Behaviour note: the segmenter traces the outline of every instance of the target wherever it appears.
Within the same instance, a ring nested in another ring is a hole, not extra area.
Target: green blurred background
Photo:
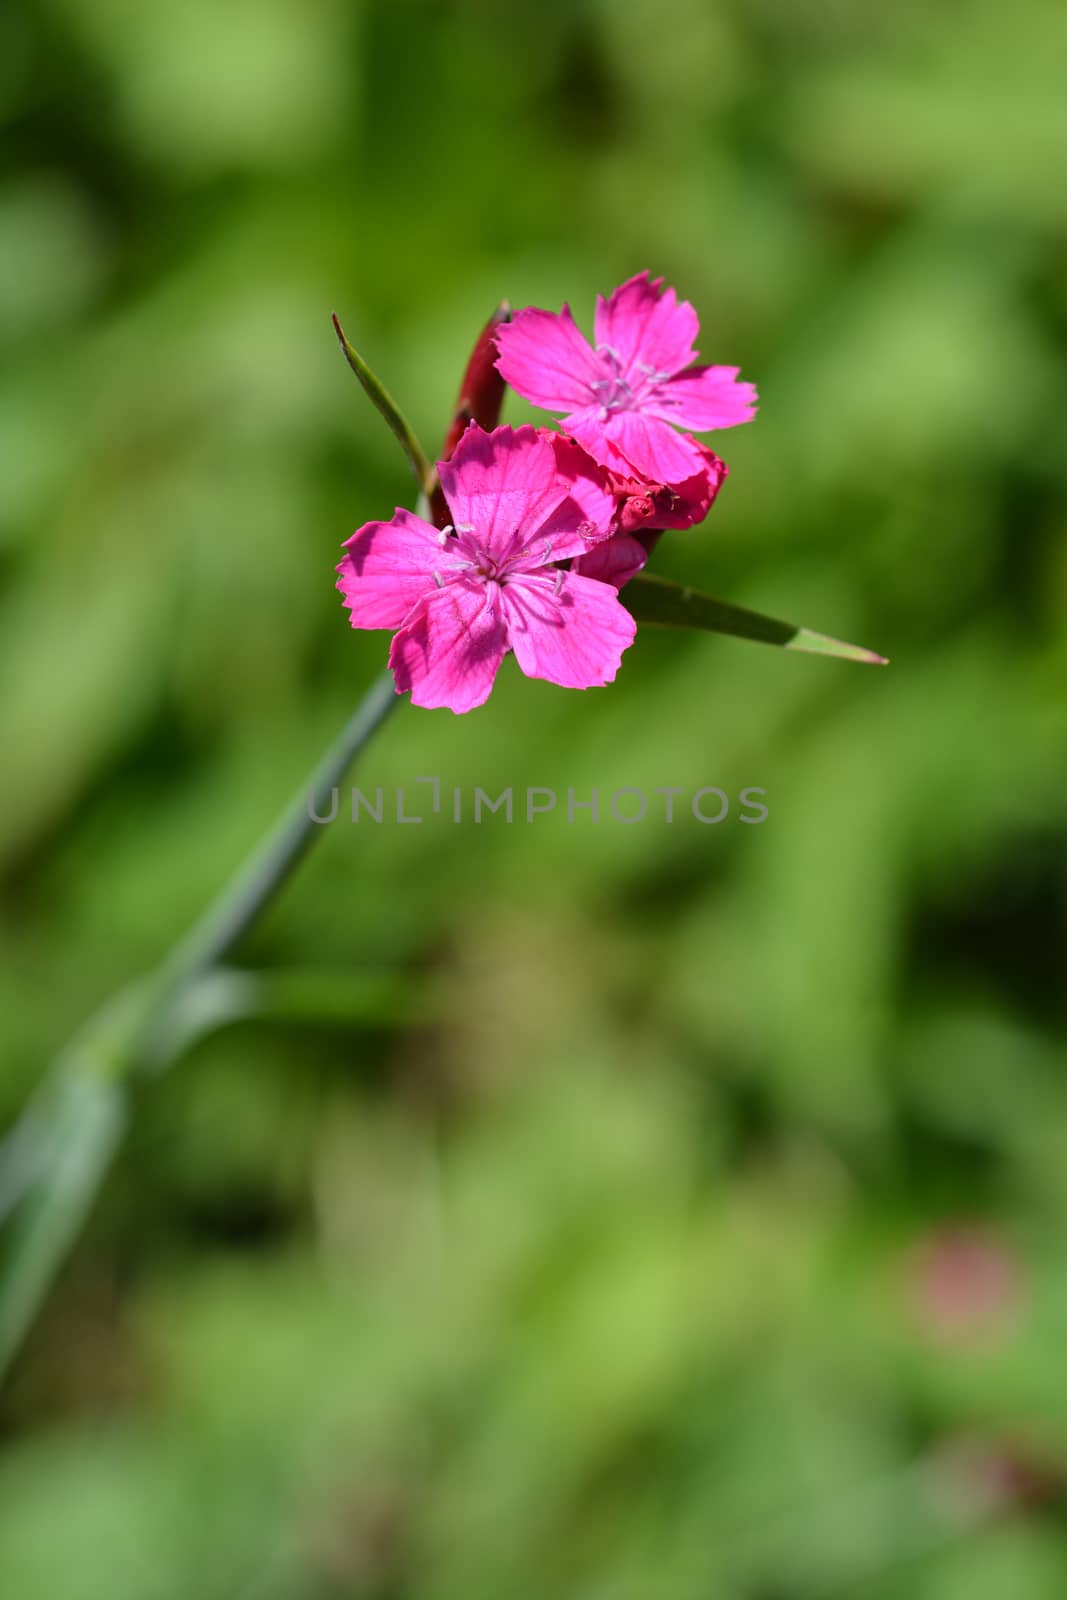
[[[487,708],[463,718],[402,708],[366,755],[364,787],[438,774],[447,786],[765,786],[771,815],[764,827],[600,823],[336,825],[241,957],[282,977],[278,1015],[221,1028],[136,1093],[122,1151],[0,1399],[0,1595],[16,1600],[711,1600],[1060,1600],[1067,1591],[1067,787],[1064,335],[1067,323],[1067,15],[1058,0],[890,0],[668,0],[448,0],[18,0],[0,13],[0,572],[3,1125],[10,1125],[66,1037],[114,990],[162,958],[267,823],[384,662],[386,635],[351,633],[332,583],[340,541],[411,494],[403,459],[340,359],[328,319],[334,309],[432,448],[441,435],[472,338],[497,300],[573,307],[588,327],[595,293],[648,266],[699,307],[705,358],[740,364],[762,391],[757,423],[716,440],[733,473],[708,525],[660,544],[657,570],[888,653],[884,673],[698,635],[643,631],[612,690],[581,695],[525,680],[508,663]]]

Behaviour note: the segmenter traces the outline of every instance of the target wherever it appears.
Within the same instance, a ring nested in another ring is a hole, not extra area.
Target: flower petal
[[[398,692],[411,691],[412,703],[424,707],[447,707],[457,713],[467,712],[486,701],[507,645],[506,629],[499,597],[491,604],[486,585],[464,578],[431,590],[393,638],[389,659]]]
[[[740,368],[724,366],[697,366],[684,371],[656,386],[642,404],[642,409],[648,414],[683,427],[701,431],[730,427],[750,421],[755,413],[758,398],[755,384],[737,381]]]
[[[616,509],[616,497],[605,469],[598,465],[577,442],[558,433],[546,433],[553,447],[557,469],[567,488],[567,495],[538,532],[537,543],[544,539],[550,547],[550,560],[554,562],[580,554],[592,545],[609,538],[613,532]]]
[[[559,571],[556,582],[548,576],[532,575],[512,579],[502,590],[509,641],[521,669],[528,677],[541,678],[565,687],[582,689],[607,684],[615,678],[623,652],[635,637],[636,622],[620,603],[613,586],[570,572]]]
[[[602,408],[598,405],[581,408],[562,418],[561,426],[584,450],[594,462],[610,471],[626,476],[633,476],[634,469],[621,452],[612,442],[607,430],[610,418],[605,419]]]
[[[638,539],[628,534],[617,534],[590,549],[572,562],[572,573],[611,586],[618,591],[645,566],[649,553]]]
[[[496,334],[500,354],[496,365],[505,380],[520,394],[532,403],[549,410],[566,411],[589,402],[592,383],[604,376],[603,369],[588,341],[575,324],[569,306],[565,304],[558,315],[536,308],[528,308],[518,312],[510,323],[501,325]]]
[[[607,445],[625,464],[622,469],[658,484],[677,486],[703,471],[702,446],[688,434],[680,433],[659,418],[637,411],[621,411],[610,416],[602,426]],[[595,455],[584,434],[578,434],[580,442]]]
[[[558,471],[550,433],[526,425],[517,429],[502,426],[487,434],[473,422],[466,430],[449,461],[437,463],[440,482],[457,530],[471,530],[474,540],[497,560],[505,560],[531,542],[568,494],[569,483]]]
[[[595,324],[596,346],[608,346],[617,353],[626,379],[635,385],[652,373],[674,374],[697,359],[694,344],[699,328],[698,316],[690,303],[679,301],[672,287],[661,293],[662,278],[651,280],[647,271],[632,278],[615,290],[608,299],[598,296]]]
[[[433,585],[433,573],[442,553],[437,531],[425,521],[400,507],[389,522],[367,522],[345,544],[346,555],[336,569],[340,575],[337,583],[354,628],[394,628],[400,625],[416,603]]]

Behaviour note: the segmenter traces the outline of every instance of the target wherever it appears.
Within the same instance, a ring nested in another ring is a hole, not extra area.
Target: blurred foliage
[[[80,1019],[171,946],[267,822],[385,659],[385,636],[351,634],[332,586],[339,541],[411,493],[404,461],[337,354],[333,309],[432,448],[474,335],[500,296],[591,313],[594,294],[648,265],[701,310],[703,352],[759,381],[759,420],[719,441],[733,474],[705,529],[664,538],[655,567],[715,593],[886,651],[882,674],[713,638],[644,631],[610,692],[572,695],[505,670],[487,708],[467,718],[402,710],[367,757],[363,787],[438,773],[449,787],[765,786],[767,825],[516,823],[333,826],[245,956],[260,969],[320,969],[266,1021],[243,1016],[138,1093],[128,1136],[102,1199],[4,1394],[0,1443],[0,1593],[24,1600],[659,1600],[1006,1600],[1059,1600],[1067,1590],[1067,1305],[1065,503],[1067,16],[1058,0],[850,6],[842,0],[544,0],[536,8],[477,0],[17,0],[0,11],[0,573],[3,1120],[9,1123]]]

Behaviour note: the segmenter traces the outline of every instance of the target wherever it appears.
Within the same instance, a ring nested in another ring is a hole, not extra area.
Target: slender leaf
[[[96,1062],[85,1064],[72,1056],[66,1070],[47,1086],[43,1104],[32,1107],[33,1161],[23,1173],[24,1189],[5,1232],[0,1258],[0,1373],[4,1372],[23,1339],[85,1219],[119,1142],[126,1121],[126,1092],[120,1084],[99,1073]]]
[[[146,1071],[161,1071],[190,1050],[199,1040],[227,1026],[248,1021],[295,1023],[319,1027],[396,1027],[418,1014],[418,1000],[410,975],[388,970],[361,972],[346,970],[289,969],[254,971],[220,966],[208,970],[177,993],[161,1018],[157,1034],[149,1039],[143,1062]]]
[[[130,987],[64,1055],[0,1148],[0,1218],[6,1223],[0,1241],[0,1377],[8,1368],[89,1214],[121,1140],[128,1117],[128,1086],[116,1073],[115,1051],[120,1045],[120,1025],[132,1026],[131,1018],[148,993],[143,984]],[[385,971],[366,973],[305,970],[266,972],[214,968],[191,978],[167,1005],[155,1035],[148,1035],[127,1070],[163,1071],[207,1035],[236,1022],[258,1020],[345,1027],[391,1027],[418,1014],[406,974]]]
[[[422,494],[428,497],[432,496],[436,481],[435,470],[422,448],[414,432],[387,391],[368,365],[348,340],[335,313],[332,317],[333,325],[347,362],[375,407],[383,417],[405,451]]]
[[[296,1019],[323,1001],[326,984],[318,975],[282,978],[218,972],[217,966],[269,906],[321,830],[311,815],[321,815],[330,793],[398,700],[390,674],[384,674],[373,686],[285,812],[201,918],[156,972],[125,987],[87,1022],[63,1052],[0,1150],[0,1379],[14,1357],[91,1208],[123,1135],[128,1112],[128,1082],[137,1074],[162,1071],[203,1033],[244,1016],[260,1015]],[[381,1023],[401,1005],[385,977],[331,1003],[339,1020],[346,1005]]]
[[[640,573],[623,591],[623,599],[636,619],[647,625],[694,629],[724,634],[779,646],[789,650],[825,655],[867,664],[886,665],[887,658],[867,649],[709,596],[667,579]]]

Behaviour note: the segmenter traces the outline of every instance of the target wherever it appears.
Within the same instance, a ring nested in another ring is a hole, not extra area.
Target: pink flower
[[[570,470],[557,456],[553,435],[527,427],[486,432],[471,423],[449,461],[438,463],[438,473],[455,529],[439,531],[407,510],[397,509],[391,521],[366,523],[347,541],[338,584],[354,628],[397,628],[389,656],[398,692],[410,690],[414,704],[465,712],[485,702],[504,654],[512,649],[523,673],[568,687],[585,688],[611,683],[637,628],[611,585],[559,565],[611,535],[616,500],[591,471]]]
[[[558,315],[534,308],[525,309],[497,332],[500,372],[515,390],[536,405],[565,414],[561,426],[598,462],[619,474],[669,486],[681,485],[705,470],[701,445],[678,427],[702,431],[728,427],[752,420],[757,396],[754,385],[737,381],[739,368],[693,365],[699,323],[693,307],[644,271],[619,287],[607,300],[597,297],[595,350],[578,329],[566,304]]]

